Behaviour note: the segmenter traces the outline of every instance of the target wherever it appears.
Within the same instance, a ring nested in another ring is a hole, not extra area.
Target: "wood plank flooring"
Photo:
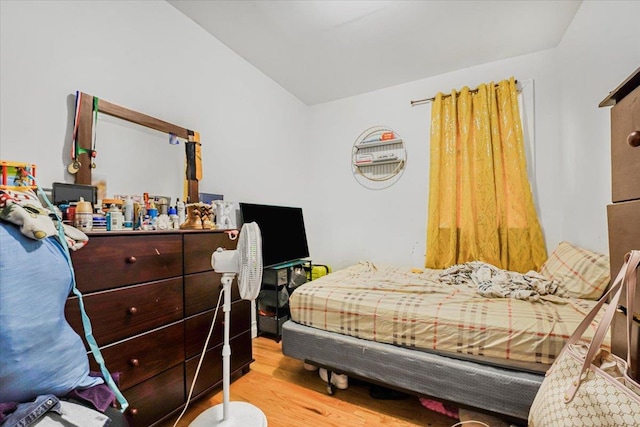
[[[237,379],[231,384],[230,397],[232,401],[244,401],[252,403],[264,412],[268,420],[269,427],[348,427],[352,426],[437,427],[451,427],[457,420],[424,408],[416,397],[399,400],[379,400],[369,397],[369,384],[351,381],[347,390],[336,390],[333,396],[327,394],[325,385],[316,372],[306,371],[301,361],[284,356],[281,351],[281,345],[273,340],[263,337],[259,337],[253,340],[253,356],[255,360],[249,373]],[[179,423],[177,427],[185,427],[203,411],[210,407],[222,402],[222,390],[217,390],[192,404]],[[163,423],[160,427],[173,427],[177,415]]]

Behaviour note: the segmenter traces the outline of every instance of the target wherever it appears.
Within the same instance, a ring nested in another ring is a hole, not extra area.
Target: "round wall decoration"
[[[406,151],[403,140],[397,132],[390,128],[382,126],[375,126],[363,131],[353,144],[351,164],[354,177],[363,186],[370,189],[384,189],[395,183],[400,177],[406,164]]]

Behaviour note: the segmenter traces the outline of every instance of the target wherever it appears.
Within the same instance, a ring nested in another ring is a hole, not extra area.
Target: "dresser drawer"
[[[624,261],[624,255],[632,249],[640,250],[640,200],[623,202],[607,206],[609,237],[609,243],[610,261],[612,280],[616,277]],[[634,305],[634,309],[636,316],[640,318],[640,286],[636,290]],[[622,295],[620,301],[621,305],[626,306],[626,289]],[[640,284],[640,270],[638,270],[638,283]]]
[[[612,172],[612,202],[640,199],[640,147],[632,147],[627,142],[628,136],[635,131],[640,132],[640,85],[613,107],[611,111],[611,132],[612,138],[611,142]]]
[[[206,352],[198,377],[194,390],[193,397],[197,396],[210,388],[221,384],[223,375],[222,354],[222,343]],[[230,368],[231,373],[248,367],[253,360],[252,355],[252,348],[251,335],[250,330],[230,340],[231,347]],[[199,355],[192,358],[186,362],[186,381],[187,389],[190,389],[200,357]]]
[[[189,316],[215,307],[222,289],[221,282],[222,275],[211,270],[209,271],[187,275],[185,277],[185,316]],[[231,289],[232,301],[240,300],[239,292],[236,279],[234,279]]]
[[[75,271],[77,286],[83,292],[88,292],[115,288],[131,284],[140,283],[182,275],[182,236],[178,234],[132,234],[125,235],[105,236],[89,236],[89,241],[86,247],[71,254]]]
[[[619,310],[617,310],[615,314],[612,327],[617,332],[612,334],[612,352],[625,360],[627,356],[626,333],[627,323],[627,319],[624,313]],[[636,380],[640,381],[640,322],[635,319],[632,322],[631,347],[631,370]]]
[[[129,403],[129,408],[125,413],[128,421],[131,427],[147,427],[158,421],[177,409],[185,403],[184,370],[184,364],[180,364],[136,386],[125,391],[124,394]]]
[[[214,309],[192,317],[185,320],[185,345],[186,359],[201,353],[214,315]],[[250,301],[244,300],[233,303],[230,315],[231,319],[230,332],[230,337],[232,338],[241,333],[250,329],[251,307]],[[218,311],[216,322],[208,348],[212,348],[222,342],[223,336],[223,322],[224,316],[223,307],[221,306]]]
[[[115,290],[103,291],[84,296],[85,309],[91,321],[94,336],[98,345],[103,346],[147,331],[172,322],[179,320],[183,317],[183,278],[179,277]],[[82,336],[84,336],[77,297],[72,297],[67,300],[65,311],[66,318],[74,329]]]
[[[180,321],[119,343],[102,348],[101,352],[110,372],[120,372],[120,383],[121,390],[125,390],[148,379],[170,367],[184,362],[184,323]],[[92,371],[99,371],[99,367],[91,354],[89,358]]]
[[[185,274],[212,270],[211,261],[212,253],[219,247],[226,249],[236,249],[237,245],[237,240],[231,240],[226,232],[219,231],[217,232],[206,232],[184,233],[184,249],[185,253],[184,268]]]

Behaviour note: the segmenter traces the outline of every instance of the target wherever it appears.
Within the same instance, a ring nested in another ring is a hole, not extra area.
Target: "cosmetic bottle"
[[[168,211],[168,214],[171,221],[171,229],[179,229],[179,219],[177,213],[177,211],[175,207],[170,207]]]
[[[124,220],[123,225],[124,229],[130,230],[133,229],[134,207],[133,200],[129,195],[124,202],[123,209]]]
[[[157,225],[158,211],[156,208],[151,208],[146,211],[149,217],[148,231],[149,230],[155,230],[157,229]]]
[[[186,220],[186,208],[184,202],[179,199],[177,199],[176,206],[178,218],[178,221],[179,225],[183,224]]]
[[[118,207],[113,203],[110,208],[107,212],[107,231],[115,231],[123,229],[124,217],[122,213]]]

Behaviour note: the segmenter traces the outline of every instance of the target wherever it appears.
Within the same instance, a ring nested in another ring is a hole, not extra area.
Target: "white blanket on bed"
[[[442,282],[451,285],[471,285],[476,287],[478,293],[484,297],[499,298],[513,298],[530,301],[538,301],[541,296],[555,294],[558,286],[557,282],[546,278],[534,271],[524,274],[500,269],[490,264],[478,261],[468,262],[469,263],[455,265],[443,271],[439,277]]]

